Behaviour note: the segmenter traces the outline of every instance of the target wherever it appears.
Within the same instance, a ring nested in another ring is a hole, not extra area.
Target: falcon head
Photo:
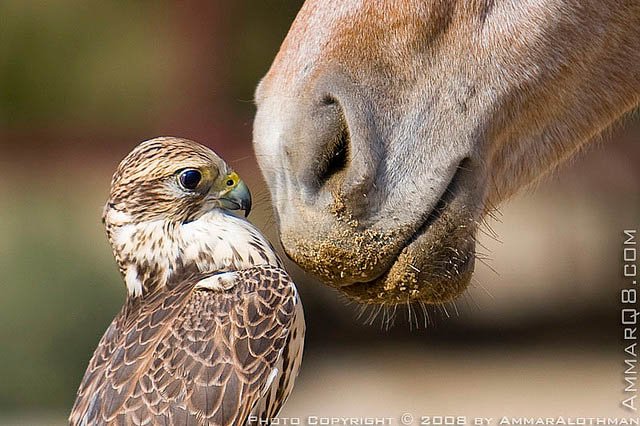
[[[251,207],[251,198],[249,190],[239,177],[224,161],[208,148],[190,140],[168,137],[162,137],[143,142],[122,160],[113,177],[108,201],[103,212],[103,220],[114,254],[130,295],[139,296],[164,287],[171,280],[177,280],[190,271],[209,272],[238,270],[256,263],[279,265],[279,260],[269,244],[249,222],[230,213],[229,210],[243,210],[247,216]]]
[[[195,142],[185,139],[169,137],[160,137],[143,142],[122,160],[113,177],[109,198],[104,211],[103,220],[108,229],[113,226],[162,220],[170,223],[181,224],[196,220],[204,214],[214,209],[243,210],[247,217],[251,207],[251,197],[248,188],[235,172],[218,156],[211,150]]]

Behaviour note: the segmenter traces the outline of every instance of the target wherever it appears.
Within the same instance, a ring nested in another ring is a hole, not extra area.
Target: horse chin
[[[363,304],[393,305],[419,301],[430,304],[436,304],[452,300],[461,294],[467,287],[474,269],[475,251],[475,236],[477,219],[467,209],[451,206],[416,230],[397,228],[387,232],[370,229],[357,229],[341,221],[334,222],[330,227],[311,232],[308,225],[304,233],[284,229],[281,234],[282,244],[288,256],[304,269],[316,275],[324,282],[336,288],[350,299]]]
[[[475,237],[454,224],[449,224],[442,229],[424,231],[406,246],[394,260],[389,269],[375,279],[340,287],[341,291],[351,299],[359,303],[370,304],[392,305],[410,302],[423,302],[429,304],[437,304],[453,300],[465,291],[470,281],[475,266]]]

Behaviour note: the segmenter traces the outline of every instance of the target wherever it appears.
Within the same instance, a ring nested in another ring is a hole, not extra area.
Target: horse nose
[[[299,127],[294,133],[299,136],[288,139],[284,147],[286,156],[291,160],[291,171],[299,185],[300,193],[307,203],[336,202],[338,197],[341,203],[350,209],[350,213],[359,215],[371,209],[371,193],[375,191],[375,177],[380,160],[377,155],[381,150],[376,148],[377,140],[374,136],[373,121],[367,117],[364,108],[354,105],[353,99],[349,95],[323,92],[299,111],[297,122]]]
[[[308,120],[312,130],[305,133],[303,145],[299,151],[302,157],[301,165],[297,171],[298,179],[305,188],[311,192],[319,191],[328,186],[333,186],[334,188],[344,182],[344,176],[347,172],[353,155],[350,131],[342,107],[331,95],[323,95],[319,102],[315,102],[309,105],[308,117],[301,117],[302,125],[305,126],[304,120]]]

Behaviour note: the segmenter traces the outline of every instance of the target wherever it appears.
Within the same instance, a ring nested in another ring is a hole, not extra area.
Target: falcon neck
[[[128,295],[134,297],[143,296],[181,281],[193,273],[223,272],[244,269],[257,265],[266,264],[282,267],[282,263],[271,245],[252,224],[225,211],[216,209],[205,214],[196,220],[186,223],[179,223],[162,220],[156,220],[138,223],[110,224],[107,215],[107,234],[112,245],[115,257],[126,284]]]

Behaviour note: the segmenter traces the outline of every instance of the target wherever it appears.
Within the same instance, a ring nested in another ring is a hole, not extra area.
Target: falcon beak
[[[251,194],[247,186],[242,180],[238,180],[238,182],[233,189],[220,198],[220,202],[223,207],[232,210],[243,210],[246,218],[249,215],[252,203],[251,198]]]

